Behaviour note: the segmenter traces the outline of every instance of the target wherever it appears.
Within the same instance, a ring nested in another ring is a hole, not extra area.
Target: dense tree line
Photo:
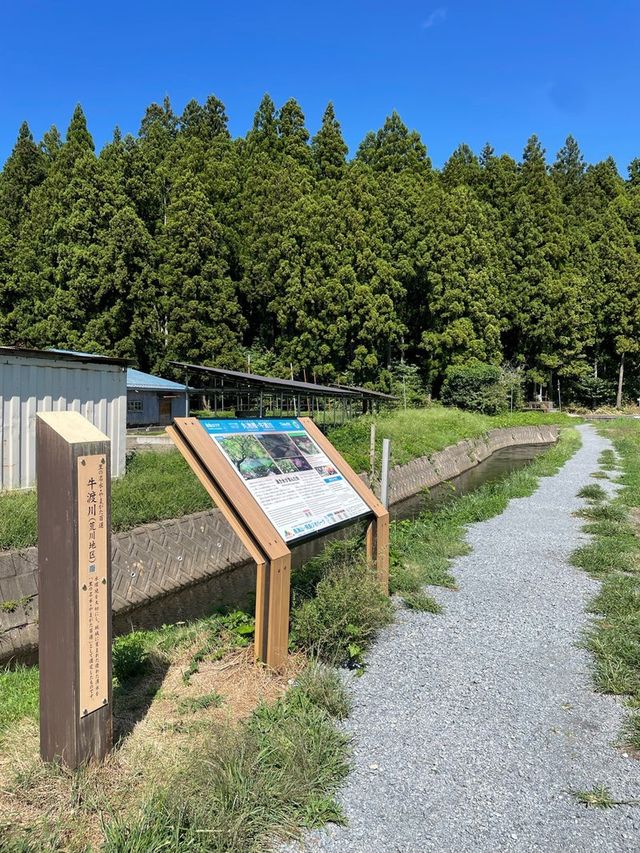
[[[599,401],[615,397],[618,379],[626,368],[626,394],[638,394],[636,375],[640,354],[640,159],[633,162],[624,181],[612,159],[588,166],[571,136],[549,168],[538,138],[529,138],[520,163],[485,146],[479,156],[462,144],[439,171],[433,168],[422,140],[394,112],[377,132],[367,134],[351,162],[331,103],[317,133],[311,138],[300,106],[292,99],[279,108],[265,95],[246,138],[231,139],[224,105],[212,95],[203,105],[192,100],[178,117],[168,101],[148,107],[136,138],[116,133],[97,155],[81,107],[76,108],[64,140],[54,126],[38,144],[25,123],[0,176],[0,343],[39,347],[54,346],[129,356],[143,369],[171,374],[172,359],[263,371],[389,387],[399,365],[412,363],[437,395],[446,367],[475,360],[520,369],[532,387],[556,388],[559,380],[566,395]]]

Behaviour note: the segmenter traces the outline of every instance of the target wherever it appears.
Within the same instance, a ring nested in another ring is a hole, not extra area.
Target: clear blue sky
[[[436,165],[441,165],[458,143],[466,142],[478,151],[487,139],[500,151],[519,157],[529,134],[537,132],[551,157],[569,132],[575,134],[589,162],[613,155],[624,175],[629,161],[640,154],[640,112],[638,102],[640,75],[640,4],[635,0],[538,0],[534,2],[461,0],[321,2],[231,2],[227,0],[137,0],[104,2],[59,0],[6,0],[2,5],[2,49],[0,53],[0,163],[10,154],[20,123],[26,119],[38,139],[53,122],[64,133],[76,102],[82,103],[98,148],[110,138],[114,126],[135,134],[146,105],[169,95],[177,112],[192,97],[202,100],[212,92],[226,104],[233,135],[245,135],[263,92],[268,91],[278,106],[291,96],[301,103],[311,133],[316,131],[326,102],[332,99],[352,154],[366,131],[380,127],[389,111],[397,110],[408,125],[420,132]]]

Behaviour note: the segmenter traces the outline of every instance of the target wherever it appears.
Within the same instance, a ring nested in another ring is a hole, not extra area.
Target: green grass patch
[[[0,672],[0,736],[15,723],[26,717],[38,720],[39,712],[39,673],[36,667],[19,666],[14,669],[5,669]]]
[[[369,471],[369,440],[371,424],[375,422],[377,442],[380,446],[382,437],[391,439],[391,460],[393,465],[404,464],[414,459],[431,454],[466,438],[478,438],[494,428],[552,424],[575,427],[576,419],[559,413],[521,412],[496,416],[488,416],[434,404],[428,408],[412,410],[396,410],[376,416],[361,417],[330,431],[329,437],[355,470],[359,472]],[[380,461],[378,457],[377,468],[379,472]]]
[[[392,621],[393,607],[388,597],[382,593],[372,568],[366,564],[361,547],[357,556],[353,551],[353,543],[335,543],[299,578],[294,577],[294,605],[291,618],[291,645],[332,664],[358,666],[362,664],[365,651],[380,628]],[[315,572],[315,585],[312,597],[308,597],[310,578]]]
[[[436,614],[441,613],[443,608],[434,598],[423,591],[419,590],[414,592],[405,592],[402,596],[402,600],[405,607],[409,609]]]
[[[572,792],[576,800],[587,807],[592,807],[608,809],[612,807],[616,804],[608,788],[604,785],[598,785],[593,788],[588,790],[577,790]]]
[[[179,701],[177,708],[178,712],[184,714],[193,714],[201,710],[213,707],[219,707],[222,703],[222,697],[217,692],[213,692],[194,697],[187,697]]]
[[[592,472],[591,477],[595,479],[610,479],[608,475],[605,471],[597,471],[593,473]]]
[[[114,531],[123,531],[153,521],[175,518],[210,508],[212,504],[210,498],[186,463],[177,451],[159,453],[151,452],[135,453],[128,458],[125,477],[112,481],[112,525]],[[0,550],[28,547],[37,544],[37,500],[35,490],[0,492]]]
[[[603,488],[598,484],[588,484],[581,488],[578,493],[578,497],[594,501],[601,501],[607,498],[607,494]]]
[[[585,635],[585,644],[593,655],[593,679],[598,691],[625,696],[634,708],[640,708],[640,540],[638,536],[638,509],[640,505],[640,423],[630,419],[620,419],[600,426],[600,432],[612,440],[615,450],[604,450],[598,461],[606,468],[620,467],[622,488],[616,497],[583,509],[579,514],[587,520],[584,530],[593,535],[592,541],[576,550],[572,556],[572,563],[602,581],[601,589],[588,607],[595,619]],[[623,729],[621,739],[623,744],[640,750],[640,719],[634,710]]]

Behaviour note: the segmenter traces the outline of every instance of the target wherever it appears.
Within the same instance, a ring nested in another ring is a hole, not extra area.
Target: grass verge
[[[118,660],[114,699],[117,746],[103,765],[86,767],[74,773],[38,761],[37,667],[23,668],[1,674],[0,721],[4,732],[0,739],[0,848],[9,851],[133,851],[265,851],[274,838],[292,838],[303,828],[343,819],[333,795],[348,769],[348,741],[332,722],[349,714],[349,700],[337,672],[294,652],[286,672],[276,675],[253,665],[250,643],[252,619],[240,611],[147,632],[138,632],[116,640],[114,660]]]
[[[375,423],[378,445],[383,437],[391,439],[391,465],[404,464],[416,458],[431,454],[463,439],[479,438],[492,429],[504,427],[537,426],[544,424],[557,424],[564,427],[576,426],[576,419],[560,413],[520,412],[495,416],[489,416],[434,404],[427,408],[414,410],[396,410],[376,416],[361,417],[330,431],[331,440],[355,470],[361,472],[369,470],[369,440],[371,423]]]
[[[640,754],[640,539],[637,534],[640,517],[640,424],[634,420],[620,419],[598,427],[613,442],[617,455],[611,450],[603,451],[598,462],[607,470],[620,470],[621,489],[615,498],[607,501],[605,493],[597,496],[591,494],[592,486],[586,487],[592,502],[579,513],[586,520],[585,531],[593,535],[593,539],[572,554],[572,563],[602,582],[600,590],[588,608],[595,618],[584,639],[593,656],[593,678],[597,689],[604,693],[626,696],[630,714],[621,733],[621,745]]]

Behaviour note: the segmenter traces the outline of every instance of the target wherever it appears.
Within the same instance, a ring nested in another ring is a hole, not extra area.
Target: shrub
[[[508,391],[504,380],[503,373],[498,366],[484,363],[477,360],[473,360],[463,365],[452,365],[445,371],[445,378],[441,391],[441,401],[446,405],[454,406],[491,415],[501,413],[507,410],[509,401]]]
[[[336,670],[317,661],[312,661],[298,678],[294,690],[301,690],[313,704],[323,709],[331,716],[338,719],[344,719],[349,715],[351,708],[351,701],[339,674]]]
[[[149,660],[146,642],[147,638],[145,632],[134,632],[117,638],[114,642],[112,652],[113,674],[121,684],[130,679],[142,676],[149,670]]]
[[[362,663],[362,654],[379,629],[392,620],[392,605],[387,596],[383,594],[371,568],[361,559],[347,557],[330,568],[317,585],[314,597],[304,601],[292,611],[292,643],[330,663],[340,665],[345,663],[358,664]]]

